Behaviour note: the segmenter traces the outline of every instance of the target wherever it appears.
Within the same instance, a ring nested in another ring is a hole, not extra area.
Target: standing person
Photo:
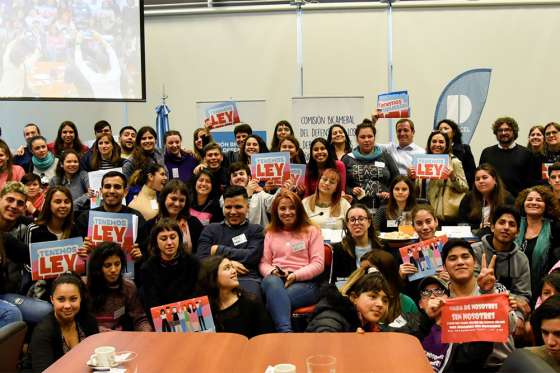
[[[276,124],[273,135],[270,148],[270,152],[276,152],[280,151],[280,141],[287,137],[291,135],[291,136],[295,137],[295,134],[291,125],[287,120],[281,120]],[[305,162],[305,155],[302,149],[298,147],[299,148],[297,158]]]
[[[234,127],[234,134],[236,143],[238,147],[237,151],[231,150],[224,154],[224,160],[227,166],[231,165],[231,164],[240,160],[240,156],[244,151],[244,147],[247,137],[253,134],[253,131],[250,125],[246,123],[240,123]]]
[[[449,165],[443,168],[442,175],[442,179],[433,179],[428,181],[427,191],[422,190],[424,184],[421,180],[417,180],[418,193],[421,197],[426,193],[428,200],[435,210],[438,218],[443,224],[444,221],[448,225],[454,224],[458,217],[460,203],[464,196],[468,190],[468,184],[462,166],[461,161],[451,153],[451,144],[446,133],[439,131],[433,131],[430,135],[428,139],[426,150],[427,154],[447,154],[449,157]],[[409,170],[409,175],[413,180],[416,179],[416,171],[412,166]]]
[[[60,124],[55,141],[47,145],[49,151],[58,156],[61,155],[64,150],[72,149],[76,151],[79,155],[88,152],[88,147],[82,143],[79,137],[77,127],[73,122],[69,121],[65,121]]]
[[[14,155],[14,164],[21,166],[26,172],[30,172],[32,165],[32,155],[31,146],[29,142],[31,138],[40,135],[40,130],[38,126],[34,123],[29,123],[24,126],[23,131],[24,139],[26,144],[19,147],[16,151]]]
[[[59,276],[53,283],[51,301],[53,305],[53,311],[39,323],[33,331],[30,346],[31,363],[33,372],[42,372],[57,360],[77,345],[85,338],[99,332],[96,321],[90,311],[88,294],[84,284],[76,274],[66,273]]]
[[[68,188],[72,194],[73,206],[74,210],[77,211],[83,210],[90,197],[89,188],[89,180],[87,172],[80,170],[79,154],[72,149],[70,149],[63,152],[58,163],[56,171],[56,175],[52,177],[49,183],[49,188],[56,186],[64,186]]]
[[[544,155],[542,159],[543,163],[551,163],[560,162],[560,124],[555,122],[550,122],[544,126],[545,143],[544,150]]]
[[[459,212],[458,223],[468,223],[476,236],[481,237],[486,234],[490,233],[490,229],[492,217],[497,207],[503,205],[513,205],[515,201],[511,194],[506,190],[500,177],[499,177],[495,168],[489,164],[481,164],[476,169],[475,174],[474,187],[461,201],[459,208]]]
[[[123,174],[129,179],[135,171],[145,169],[149,164],[156,163],[161,165],[165,165],[163,155],[160,150],[156,148],[157,136],[156,131],[151,127],[146,126],[139,129],[136,139],[136,145],[131,157],[124,162],[123,167]],[[134,180],[128,180],[133,184],[134,184]]]
[[[193,177],[189,190],[189,198],[191,202],[190,213],[194,216],[199,219],[202,224],[206,226],[210,223],[221,222],[223,219],[223,213],[219,201],[219,192],[213,175],[208,169],[202,169],[199,174]]]
[[[497,170],[498,174],[504,182],[505,188],[515,197],[520,191],[537,183],[541,178],[541,168],[534,156],[529,150],[522,146],[515,143],[519,132],[519,127],[515,119],[509,117],[497,118],[492,126],[493,131],[498,141],[498,144],[484,149],[481,154],[479,164],[488,163],[492,165]]]
[[[121,156],[123,159],[127,159],[131,156],[134,149],[137,133],[136,129],[132,126],[124,126],[119,132],[119,143],[121,150]]]
[[[82,157],[81,162],[82,169],[87,172],[122,167],[124,161],[121,157],[120,147],[116,143],[111,134],[101,134],[96,140],[91,149],[90,156],[88,157]]]
[[[135,331],[144,331],[148,332],[153,330],[149,323],[141,303],[135,284],[130,280],[123,278],[123,273],[126,257],[119,244],[110,242],[102,242],[92,253],[88,262],[87,286],[92,299],[92,312],[95,316],[101,332],[114,330]]]
[[[314,193],[302,201],[304,208],[312,223],[316,224],[323,229],[334,229],[339,230],[343,229],[344,223],[344,217],[350,207],[350,203],[346,199],[342,198],[342,186],[341,175],[336,169],[331,168],[323,170]]]
[[[329,128],[327,138],[327,142],[331,150],[335,155],[335,160],[342,160],[343,156],[352,151],[352,147],[350,139],[346,130],[343,126],[338,124],[334,124]]]
[[[6,142],[0,139],[0,189],[5,185],[7,181],[20,181],[25,173],[24,169],[20,165],[15,165],[13,159],[10,149]]]
[[[314,194],[317,189],[319,179],[323,171],[327,169],[336,169],[340,176],[343,193],[346,189],[346,170],[343,162],[340,161],[335,158],[336,156],[332,149],[328,144],[327,140],[320,138],[316,138],[311,142],[310,149],[310,158],[306,168],[304,182],[305,192],[304,196],[307,197]]]
[[[41,210],[44,203],[45,197],[45,191],[41,186],[40,178],[37,174],[29,173],[22,176],[21,183],[25,185],[27,189],[27,197],[25,213],[24,215],[36,218],[39,214]]]
[[[179,131],[170,130],[166,132],[164,136],[165,149],[164,160],[168,175],[170,179],[179,179],[186,183],[191,179],[194,169],[198,163],[194,156],[182,150],[181,146],[182,142],[182,137]]]
[[[291,311],[295,308],[312,304],[318,300],[319,294],[319,288],[316,279],[324,270],[324,252],[323,241],[320,230],[310,223],[309,219],[297,194],[289,191],[281,191],[274,201],[272,208],[272,219],[265,236],[264,250],[259,269],[263,278],[262,287],[266,300],[267,306],[278,332],[292,332],[291,319]]]
[[[268,153],[268,149],[265,142],[260,136],[256,135],[249,135],[245,140],[244,147],[239,156],[239,161],[250,166],[251,164],[251,156],[255,154]],[[231,167],[233,163],[229,165]]]
[[[52,177],[55,176],[56,169],[58,162],[58,158],[55,157],[53,153],[48,150],[46,140],[43,136],[39,135],[30,139],[29,144],[30,142],[31,150],[33,155],[32,160],[32,167],[29,171],[41,176],[41,185],[48,185]]]
[[[463,144],[462,139],[462,133],[460,128],[457,123],[449,119],[444,119],[439,122],[436,129],[444,133],[447,133],[452,145],[452,153],[461,161],[467,181],[469,185],[471,189],[474,181],[474,175],[476,166],[470,146],[467,144]]]
[[[560,295],[555,295],[543,303],[533,314],[531,320],[532,329],[536,340],[542,340],[543,345],[532,347],[526,347],[530,352],[547,362],[554,371],[560,371],[560,353],[559,349],[560,343],[559,337],[560,333]]]
[[[204,128],[199,128],[194,131],[193,136],[193,152],[196,160],[200,162],[203,158],[203,154],[202,149],[208,144],[213,141],[212,137],[208,129]]]
[[[198,175],[202,169],[207,169],[211,173],[218,187],[216,191],[220,195],[228,184],[228,174],[226,166],[224,163],[224,158],[221,146],[214,142],[205,145],[202,151],[203,157],[202,162],[194,169],[193,174]]]
[[[292,135],[287,135],[279,141],[279,152],[288,152],[290,156],[290,163],[299,164],[306,164],[305,156],[301,157],[302,150],[300,147],[299,141]]]
[[[217,332],[237,333],[250,338],[261,334],[272,333],[274,329],[272,322],[263,304],[252,295],[245,292],[240,288],[236,267],[229,259],[222,256],[213,256],[202,261],[200,274],[198,283],[201,294],[208,295]]]
[[[346,180],[347,184],[346,189],[346,193],[351,195],[359,201],[367,206],[373,207],[374,202],[383,201],[389,199],[389,194],[388,189],[391,182],[399,173],[398,169],[394,160],[386,151],[375,145],[376,130],[373,124],[370,120],[365,119],[356,129],[356,135],[358,146],[350,153],[344,156],[342,160],[346,167]]]
[[[529,131],[528,138],[527,149],[535,154],[540,155],[544,155],[545,143],[545,131],[543,126],[539,125],[534,125],[536,126],[531,127]]]
[[[551,187],[556,199],[560,202],[560,162],[556,162],[548,168],[548,182]]]
[[[386,205],[382,206],[376,211],[374,219],[374,224],[376,231],[385,232],[397,231],[399,226],[404,225],[412,225],[411,212],[416,205],[415,183],[406,176],[400,175],[394,178],[389,188],[390,196]]]
[[[138,185],[141,185],[141,189],[138,195],[129,203],[129,207],[139,211],[143,216],[145,220],[149,220],[155,217],[158,213],[159,209],[159,205],[157,201],[157,195],[163,188],[168,180],[167,171],[166,167],[159,164],[151,164],[141,171],[138,181]]]
[[[426,150],[414,143],[415,130],[413,121],[408,118],[404,118],[397,121],[395,125],[395,131],[397,135],[398,145],[394,143],[384,144],[379,145],[382,149],[386,150],[395,162],[401,175],[407,175],[408,169],[412,166],[413,156],[416,154],[424,154]]]

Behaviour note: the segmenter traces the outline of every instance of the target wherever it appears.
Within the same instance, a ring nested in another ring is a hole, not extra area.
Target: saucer
[[[94,355],[91,355],[89,360],[85,363],[90,367],[96,369],[100,369],[105,368],[109,369],[110,368],[116,367],[122,362],[115,361],[112,363],[110,367],[100,366],[94,364],[94,358],[93,360]]]

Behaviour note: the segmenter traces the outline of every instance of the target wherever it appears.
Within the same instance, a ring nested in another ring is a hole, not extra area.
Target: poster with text
[[[449,167],[449,154],[413,154],[413,166],[416,172],[416,177],[420,179],[444,179],[443,172],[445,167]]]
[[[35,243],[30,244],[30,256],[32,271],[32,280],[37,280],[55,278],[59,275],[68,271],[72,271],[81,274],[85,273],[85,262],[79,257],[77,252],[79,248],[83,246],[83,239],[79,236],[74,238],[54,241]]]
[[[94,197],[90,197],[90,208],[93,209],[101,206],[102,201],[102,197],[100,192],[102,179],[105,174],[111,171],[116,171],[122,173],[122,168],[114,168],[88,172],[88,177],[90,189],[92,189],[95,193]],[[123,199],[123,204],[125,204],[125,199]]]
[[[235,101],[223,101],[215,104],[209,107],[205,110],[204,122],[205,126],[211,129],[219,128],[236,124],[240,122],[240,118]]]
[[[282,186],[285,181],[289,179],[290,175],[290,158],[288,152],[274,152],[270,153],[266,153],[256,154],[251,156],[251,171],[252,177],[260,181],[264,181],[271,180],[274,186]]]
[[[179,333],[200,332],[207,333],[216,331],[208,298],[207,296],[203,296],[151,308],[150,311],[156,332],[166,332]]]
[[[402,247],[399,250],[403,264],[413,264],[419,271],[409,276],[407,280],[412,281],[436,274],[438,271],[443,269],[443,265],[441,255],[441,251],[444,245],[448,240],[447,236],[439,236],[434,238]]]
[[[378,118],[406,118],[410,117],[410,113],[409,98],[408,91],[400,91],[394,92],[386,93],[378,95],[377,108]]]
[[[334,124],[338,124],[345,128],[351,138],[354,139],[356,125],[361,123],[365,116],[370,116],[364,114],[364,96],[349,96],[347,97],[296,97],[292,98],[292,121],[291,123],[295,133],[295,137],[298,138],[301,147],[305,153],[308,160],[309,158],[309,149],[311,141],[318,137],[327,138],[329,127]]]
[[[500,293],[469,297],[449,298],[443,306],[441,315],[442,343],[461,343],[482,341],[491,342],[498,342],[502,343],[507,341],[509,336],[509,302],[507,293]]]
[[[290,173],[291,177],[293,177],[294,181],[294,185],[302,187],[304,186],[304,180],[306,169],[306,165],[304,164],[296,164],[290,163]]]

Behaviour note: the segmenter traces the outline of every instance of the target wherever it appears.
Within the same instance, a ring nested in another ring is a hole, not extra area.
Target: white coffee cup
[[[296,373],[296,366],[292,364],[288,364],[284,363],[285,364],[278,364],[274,366],[274,373]]]
[[[93,360],[94,364],[98,367],[112,367],[115,362],[115,355],[116,349],[112,346],[101,346],[94,350]]]

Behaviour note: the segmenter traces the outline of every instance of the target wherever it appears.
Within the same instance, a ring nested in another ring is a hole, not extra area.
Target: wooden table
[[[247,338],[241,335],[226,333],[191,333],[187,334],[177,333],[131,332],[105,332],[88,337],[52,365],[44,372],[55,373],[90,373],[91,369],[86,364],[94,349],[100,346],[107,345],[114,346],[117,351],[134,351],[139,355],[127,368],[130,372],[149,373],[198,372],[231,372],[233,366],[238,362],[247,343]]]
[[[396,372],[433,373],[420,343],[415,337],[400,333],[290,333],[288,334],[271,334],[261,335],[250,339],[247,345],[242,363],[242,369],[237,369],[241,373],[263,373],[267,366],[282,363],[290,363],[296,365],[298,373],[306,373],[305,359],[309,356],[320,354],[331,355],[337,358],[336,373],[351,373]]]

